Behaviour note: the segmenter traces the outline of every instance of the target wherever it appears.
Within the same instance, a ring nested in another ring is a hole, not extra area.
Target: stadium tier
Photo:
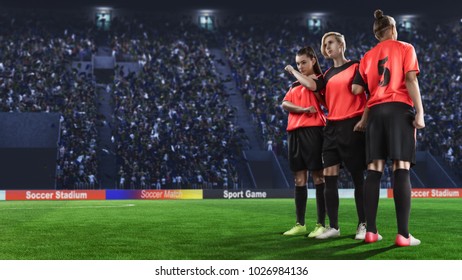
[[[293,81],[284,71],[284,65],[293,64],[295,51],[306,45],[315,46],[323,71],[332,65],[318,53],[323,32],[335,30],[344,34],[348,45],[347,59],[357,60],[376,43],[371,35],[369,18],[319,18],[314,22],[312,17],[235,14],[222,12],[206,16],[198,12],[167,15],[119,10],[70,12],[13,10],[0,16],[0,125],[10,113],[58,114],[59,118],[59,139],[52,145],[57,159],[52,169],[51,189],[64,190],[105,189],[208,189],[237,191],[247,189],[292,189],[293,178],[287,163],[287,114],[280,105],[285,93]],[[419,79],[425,111],[426,128],[417,132],[418,164],[410,175],[415,188],[460,188],[462,161],[461,109],[462,84],[460,80],[462,33],[460,20],[447,19],[436,22],[420,18],[402,18],[399,28],[399,37],[415,46],[421,69]],[[0,189],[45,189],[38,182],[15,184],[4,180],[8,168],[0,168]],[[2,144],[2,166],[13,166],[11,143],[22,142],[18,133],[18,138]],[[339,179],[340,189],[354,189],[349,172],[342,168]],[[382,188],[391,188],[390,167],[388,163],[382,178]],[[30,137],[32,147],[39,138]],[[314,187],[310,178],[309,187]]]

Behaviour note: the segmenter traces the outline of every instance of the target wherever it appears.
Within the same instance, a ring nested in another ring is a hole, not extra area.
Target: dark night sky
[[[132,8],[137,7],[143,10],[183,10],[199,8],[236,10],[242,12],[254,12],[269,13],[299,11],[302,12],[329,12],[346,13],[354,15],[372,15],[375,9],[380,8],[387,14],[391,15],[419,13],[437,17],[444,16],[458,16],[462,18],[462,1],[452,0],[443,0],[431,1],[432,5],[424,4],[430,0],[348,0],[268,0],[264,1],[260,0],[164,0],[78,0],[71,1],[67,0],[0,0],[0,6],[13,7],[24,7],[28,6],[33,7],[80,7],[100,5],[103,6],[111,6],[115,8]]]

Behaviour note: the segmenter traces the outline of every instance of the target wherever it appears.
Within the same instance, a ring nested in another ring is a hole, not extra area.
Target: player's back
[[[371,98],[368,105],[372,106],[379,103],[390,102],[403,102],[412,105],[412,101],[409,96],[405,83],[405,74],[409,71],[415,71],[419,72],[418,64],[413,46],[405,42],[393,40],[387,40],[379,43],[372,49],[366,53],[361,62],[360,67],[360,71],[371,94]]]

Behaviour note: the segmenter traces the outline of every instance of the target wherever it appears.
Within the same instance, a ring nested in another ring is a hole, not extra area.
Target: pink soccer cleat
[[[399,234],[397,234],[395,241],[395,243],[396,245],[401,247],[410,246],[418,246],[421,242],[420,240],[415,238],[410,234],[409,233],[409,238],[405,238],[405,237]]]
[[[377,233],[370,232],[366,232],[365,239],[364,238],[365,243],[374,243],[382,240],[382,236],[377,232]]]

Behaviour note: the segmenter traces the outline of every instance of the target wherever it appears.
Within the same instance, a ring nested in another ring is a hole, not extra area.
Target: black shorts
[[[353,131],[354,127],[360,120],[362,116],[358,116],[349,119],[336,121],[328,121],[324,130],[323,161],[324,168],[344,163],[348,170],[352,171],[355,170],[365,170],[367,165],[366,164],[365,133],[361,132]]]
[[[288,156],[290,169],[294,172],[305,170],[314,171],[323,170],[322,159],[323,127],[304,127],[288,132]]]
[[[415,165],[416,130],[412,123],[415,118],[415,112],[413,107],[405,103],[399,102],[389,102],[373,106],[370,109],[366,134],[366,147],[367,163],[371,163],[374,160],[385,160],[389,159],[393,160],[406,161],[411,163],[411,165]]]

